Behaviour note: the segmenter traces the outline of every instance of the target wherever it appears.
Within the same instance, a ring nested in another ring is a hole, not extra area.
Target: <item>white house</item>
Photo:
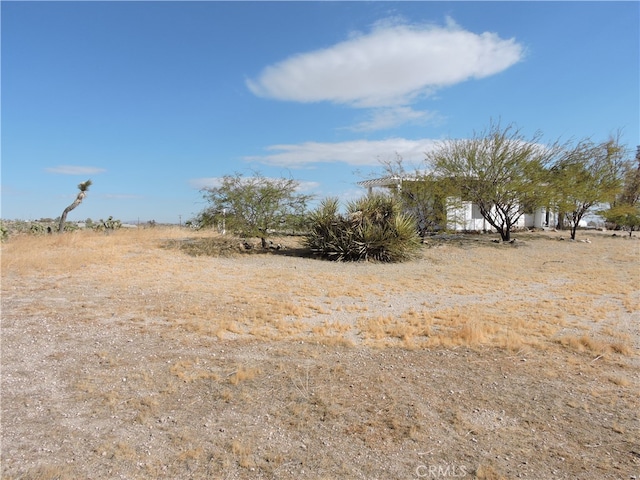
[[[459,198],[448,197],[445,204],[446,212],[446,229],[457,231],[489,231],[493,229],[482,215],[478,206],[470,201],[463,201]],[[516,223],[515,228],[539,228],[554,227],[559,219],[557,213],[545,208],[539,208],[533,212],[523,214]],[[370,195],[374,188],[395,189],[401,192],[403,182],[410,181],[419,181],[419,179],[408,177],[389,176],[358,182],[358,185],[368,189]]]
[[[491,226],[482,215],[478,206],[469,201],[461,201],[455,198],[447,198],[447,229],[461,231],[487,231],[492,230]],[[549,227],[553,228],[557,223],[558,219],[557,214],[543,207],[536,210],[532,213],[525,213],[516,222],[515,228],[544,228]]]

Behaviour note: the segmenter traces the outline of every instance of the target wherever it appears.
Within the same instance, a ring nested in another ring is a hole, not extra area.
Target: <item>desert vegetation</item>
[[[468,478],[632,478],[640,466],[638,418],[639,278],[637,266],[640,243],[635,236],[592,231],[580,233],[584,241],[572,241],[562,232],[521,232],[514,243],[494,243],[497,234],[429,236],[409,262],[325,262],[311,257],[299,237],[272,238],[282,249],[246,249],[243,240],[209,231],[161,227],[105,232],[81,230],[58,235],[14,235],[2,244],[2,478],[428,478],[429,472],[455,472]]]
[[[346,214],[341,214],[338,199],[325,199],[317,209],[309,215],[309,230],[305,238],[305,244],[311,252],[323,258],[341,261],[363,261],[372,260],[390,262],[406,260],[412,258],[419,246],[420,242],[414,218],[403,212],[403,206],[394,196],[379,194],[365,197],[349,203]]]
[[[75,200],[63,210],[59,220],[58,229],[59,232],[63,232],[65,228],[66,220],[68,214],[82,203],[87,194],[88,189],[92,185],[92,181],[90,179],[82,182],[78,185],[79,192]]]
[[[514,124],[504,126],[493,121],[485,130],[464,139],[447,139],[440,141],[432,151],[426,153],[424,161],[412,169],[405,165],[401,157],[383,163],[387,174],[397,181],[398,188],[392,192],[414,216],[421,231],[443,228],[452,222],[447,217],[466,201],[477,207],[482,217],[493,230],[499,233],[503,241],[508,241],[520,218],[541,208],[557,216],[557,229],[568,229],[573,240],[585,214],[597,211],[606,218],[611,228],[633,230],[637,228],[640,220],[640,184],[638,180],[638,166],[640,162],[640,146],[636,152],[635,163],[629,158],[631,153],[622,142],[620,133],[598,143],[590,138],[568,141],[543,142],[541,132],[529,138]]]
[[[311,196],[298,193],[299,183],[291,178],[266,178],[258,171],[248,177],[239,173],[224,176],[216,186],[203,189],[202,194],[208,204],[192,223],[200,228],[214,228],[223,233],[227,231],[246,237],[257,237],[261,239],[261,247],[268,248],[267,238],[274,232],[294,231],[304,225],[307,204]]]
[[[325,199],[312,213],[297,181],[231,174],[202,192],[208,206],[185,228],[150,225],[126,230],[117,219],[70,226],[65,217],[84,200],[91,181],[78,184],[80,192],[59,219],[46,222],[2,222],[2,479],[112,478],[434,478],[438,477],[568,479],[580,478],[631,479],[640,471],[639,416],[640,240],[633,234],[639,219],[638,173],[616,137],[600,143],[584,140],[572,145],[543,145],[511,126],[494,125],[470,140],[447,140],[427,156],[432,168],[415,170],[405,186],[402,159],[387,166],[397,187],[352,201],[343,212],[336,199]],[[453,234],[445,230],[451,197],[476,205],[495,233]],[[516,231],[518,218],[540,207],[556,209],[560,230]],[[606,220],[630,235],[585,229],[575,241],[582,216],[604,204]]]

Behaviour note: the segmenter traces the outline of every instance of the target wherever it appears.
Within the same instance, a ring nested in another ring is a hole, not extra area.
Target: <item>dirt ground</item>
[[[420,259],[402,264],[338,264],[301,257],[291,249],[275,253],[220,257],[192,256],[175,247],[189,232],[144,235],[130,232],[112,235],[81,233],[58,238],[11,240],[2,247],[1,457],[3,479],[183,479],[404,479],[427,478],[640,479],[639,242],[600,234],[582,234],[583,242],[560,241],[558,234],[518,237],[519,245],[495,245],[489,237],[431,239]]]

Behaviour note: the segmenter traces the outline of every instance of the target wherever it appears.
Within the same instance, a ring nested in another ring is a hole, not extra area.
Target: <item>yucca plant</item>
[[[312,252],[325,258],[340,261],[350,261],[373,260],[387,262],[403,261],[412,258],[419,248],[420,241],[414,219],[402,212],[400,205],[392,196],[377,194],[367,196],[347,204],[347,214],[339,214],[339,201],[334,198],[324,199],[319,208],[310,214],[311,227],[306,239],[306,245]]]

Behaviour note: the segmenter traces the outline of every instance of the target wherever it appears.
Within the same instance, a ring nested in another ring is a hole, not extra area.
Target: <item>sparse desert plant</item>
[[[251,457],[252,455],[252,449],[250,444],[244,443],[238,440],[234,440],[231,445],[231,450],[234,455],[238,458],[238,463],[241,467],[246,468],[250,468],[254,463]]]
[[[634,230],[640,229],[640,147],[638,145],[635,158],[637,164],[633,167],[630,162],[626,167],[626,171],[623,178],[623,186],[621,191],[610,205],[610,209],[600,212],[608,222],[613,224],[615,228],[628,229],[630,237]]]
[[[571,239],[576,239],[576,231],[584,215],[597,205],[605,203],[614,202],[616,198],[623,190],[623,181],[626,168],[629,164],[624,160],[626,152],[618,137],[612,137],[607,141],[596,144],[589,139],[582,140],[566,151],[550,170],[551,201],[570,226]]]
[[[92,181],[90,179],[77,185],[80,191],[77,196],[73,203],[66,207],[61,215],[58,228],[59,232],[63,232],[65,228],[65,224],[68,213],[80,205],[86,196],[86,193],[91,185],[92,185]]]
[[[245,250],[239,240],[233,237],[218,235],[202,238],[194,238],[170,240],[165,243],[168,248],[176,248],[192,256],[210,256],[214,257],[227,256],[231,256]],[[251,250],[246,251],[251,252]]]
[[[112,231],[121,228],[122,224],[121,220],[115,219],[111,216],[109,216],[106,221],[101,219],[92,227],[97,230]]]
[[[217,225],[222,234],[228,231],[247,237],[260,237],[263,249],[268,247],[267,239],[274,231],[294,229],[306,210],[306,204],[312,197],[298,193],[299,182],[290,178],[267,178],[257,172],[248,178],[239,173],[223,176],[217,186],[205,188],[202,192],[205,199],[210,205],[198,215],[197,222],[201,227],[212,227]]]
[[[260,369],[252,367],[248,367],[239,365],[235,371],[229,376],[229,382],[233,385],[237,385],[241,382],[251,380],[260,374]]]
[[[340,214],[338,200],[334,198],[325,199],[317,210],[311,213],[310,231],[306,237],[306,244],[314,254],[333,260],[350,261],[373,260],[387,262],[403,261],[414,257],[420,245],[420,241],[414,219],[402,213],[400,202],[389,195],[374,194],[349,203],[346,214]]]
[[[46,230],[45,226],[39,223],[32,223],[29,229],[30,233],[36,235],[45,234]]]

